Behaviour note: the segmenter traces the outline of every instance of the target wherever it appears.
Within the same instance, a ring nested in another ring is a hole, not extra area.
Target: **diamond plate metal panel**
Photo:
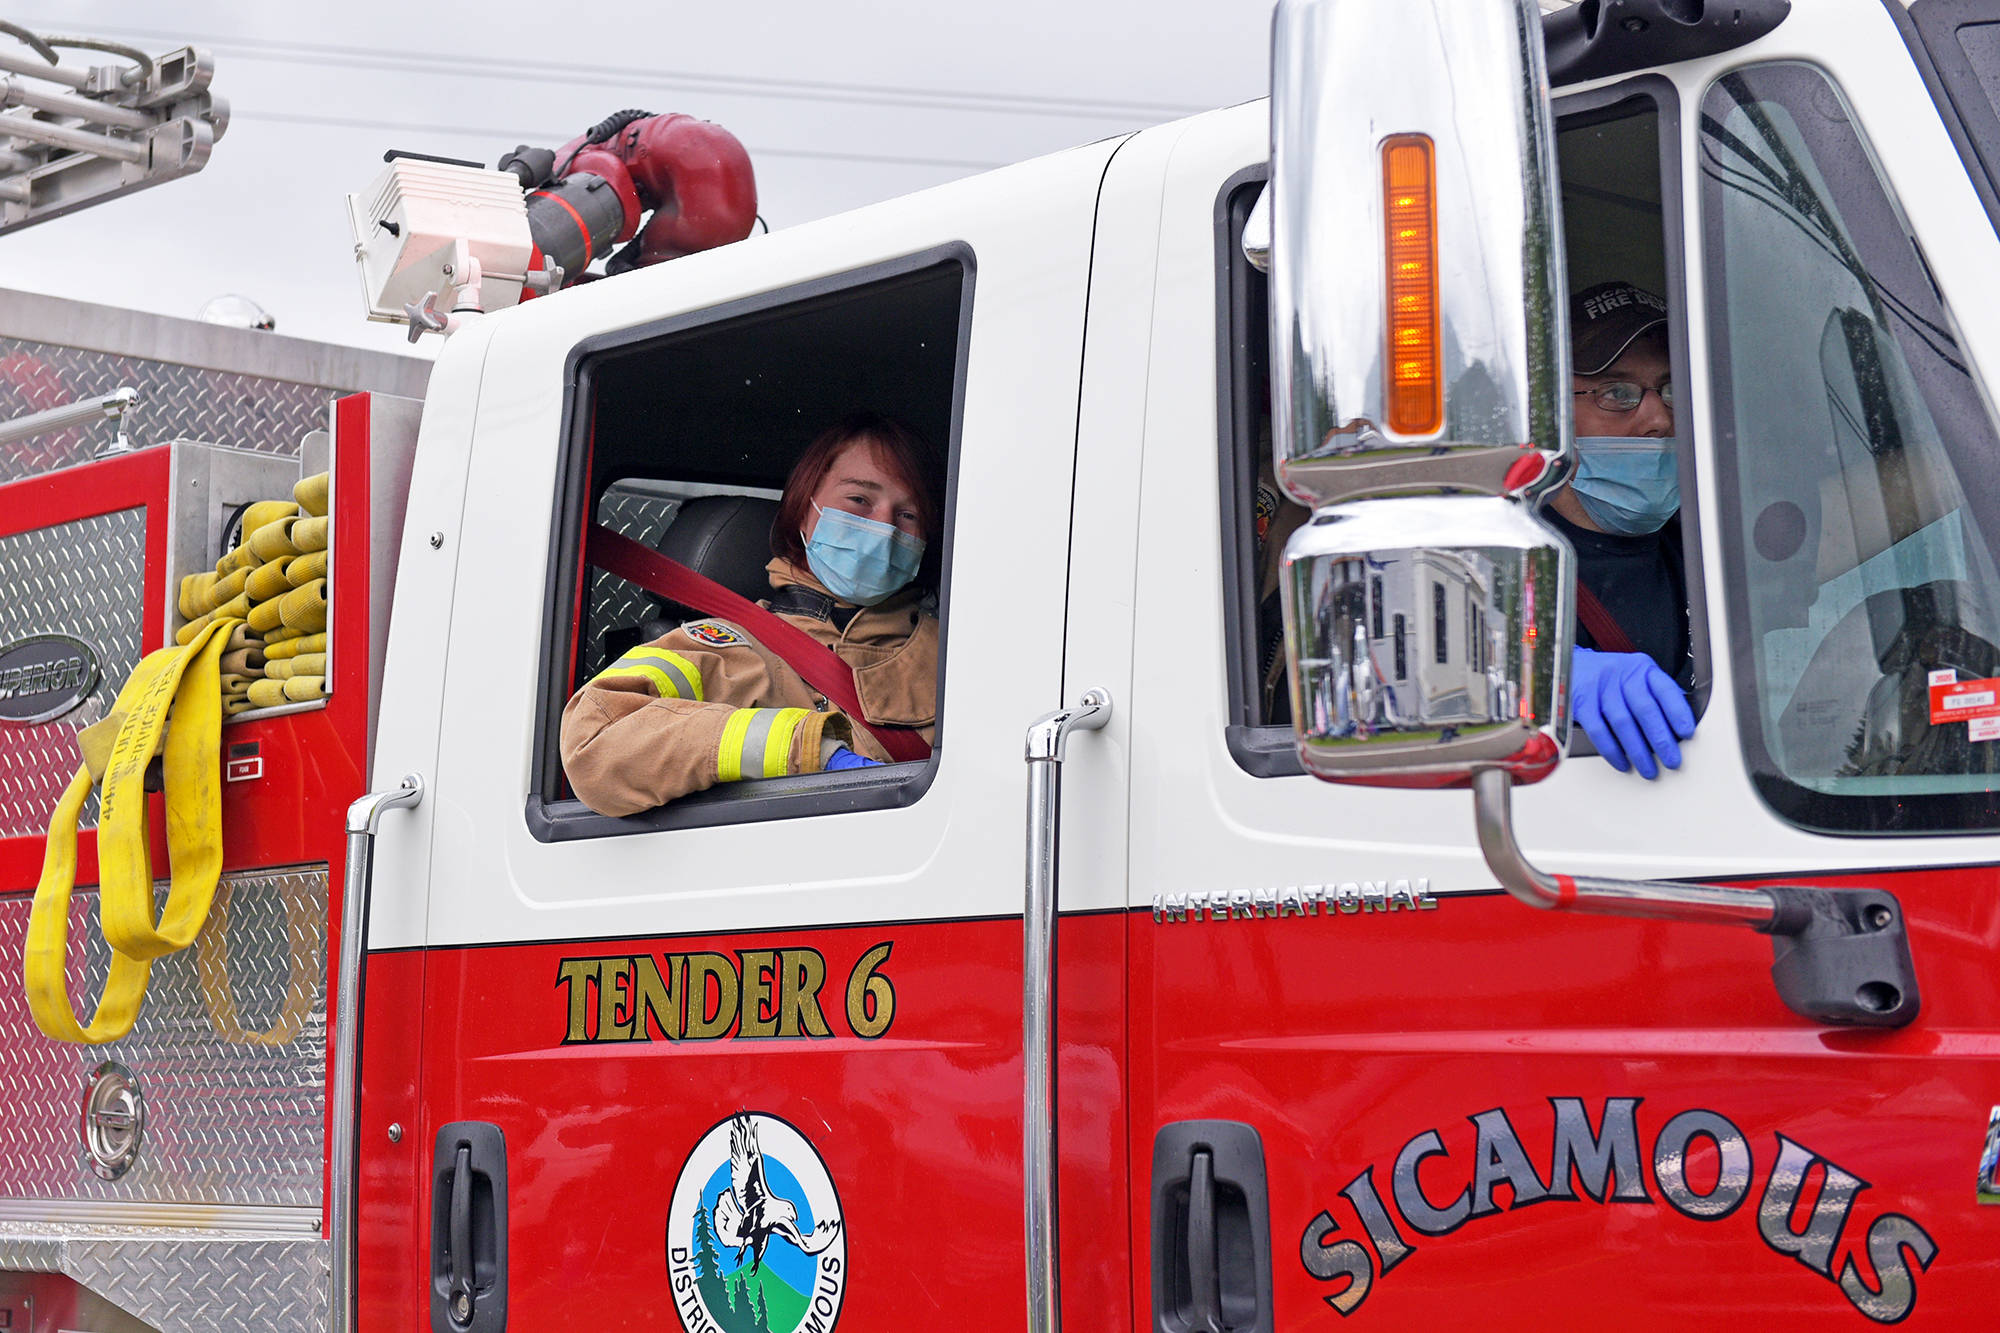
[[[140,656],[144,586],[145,509],[137,508],[0,537],[0,646],[33,634],[66,633],[85,641],[97,652],[102,675],[91,697],[75,710],[40,726],[0,723],[0,838],[42,833],[56,801],[79,765],[75,732],[103,718]],[[93,794],[84,811],[83,827],[95,827],[98,798]]]
[[[588,679],[609,664],[603,643],[607,633],[635,626],[659,612],[661,602],[638,586],[605,571],[592,569],[587,627],[581,649],[583,679]],[[681,502],[673,498],[619,491],[615,486],[607,490],[599,504],[597,522],[630,539],[652,547],[672,522]]]
[[[141,392],[140,406],[126,418],[126,434],[135,448],[186,437],[247,450],[296,457],[305,433],[326,427],[326,409],[336,389],[12,338],[0,338],[0,419],[7,419],[107,393],[129,384]],[[115,436],[110,423],[97,423],[0,447],[0,482],[86,462]]]
[[[238,1025],[253,1032],[270,1028],[285,1006],[289,983],[306,1000],[296,1037],[276,1047],[232,1041],[221,1036],[198,979],[196,947],[155,962],[141,1019],[127,1038],[95,1048],[50,1041],[35,1026],[19,984],[0,984],[0,1152],[0,1199],[315,1206],[322,1202],[326,1055],[325,936],[328,873],[324,867],[225,877],[224,921],[212,915],[203,937],[224,924]],[[117,1181],[99,1180],[83,1162],[79,1126],[83,1091],[89,1075],[106,1059],[122,1063],[135,1073],[146,1102],[145,1143],[135,1166]],[[70,956],[67,977],[73,1004],[86,1014],[99,994],[110,956],[98,926],[95,891],[75,895],[69,916]],[[0,978],[20,978],[30,898],[0,897]]]
[[[63,1273],[164,1333],[319,1333],[327,1327],[329,1246],[323,1241],[288,1238],[231,1236],[199,1231],[165,1232],[123,1227],[56,1227],[0,1223],[0,1270]]]

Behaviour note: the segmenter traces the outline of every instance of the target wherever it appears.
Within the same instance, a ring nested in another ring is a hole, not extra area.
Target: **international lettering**
[[[1156,924],[1233,921],[1437,910],[1438,902],[1426,878],[1388,880],[1346,881],[1330,884],[1155,894],[1151,913]]]
[[[1658,1208],[1660,1202],[1697,1222],[1720,1223],[1754,1201],[1754,1230],[1766,1247],[1832,1284],[1854,1309],[1877,1323],[1898,1323],[1915,1307],[1917,1278],[1935,1261],[1939,1246],[1916,1221],[1899,1213],[1883,1212],[1862,1224],[1855,1207],[1869,1183],[1783,1133],[1759,1145],[1719,1111],[1686,1109],[1663,1120],[1647,1153],[1637,1115],[1640,1097],[1606,1098],[1594,1125],[1582,1098],[1552,1097],[1552,1129],[1545,1158],[1532,1157],[1505,1111],[1497,1107],[1471,1116],[1471,1148],[1450,1145],[1436,1127],[1414,1134],[1395,1155],[1384,1192],[1372,1164],[1338,1191],[1352,1225],[1323,1208],[1304,1226],[1299,1257],[1309,1278],[1334,1285],[1322,1298],[1342,1317],[1356,1313],[1374,1287],[1421,1248],[1418,1238],[1441,1238],[1486,1218],[1540,1202],[1588,1200],[1596,1205]],[[1698,1173],[1687,1169],[1690,1152],[1711,1163]],[[1797,1214],[1803,1197],[1814,1200],[1804,1219]],[[1658,1197],[1646,1185],[1647,1167]]]

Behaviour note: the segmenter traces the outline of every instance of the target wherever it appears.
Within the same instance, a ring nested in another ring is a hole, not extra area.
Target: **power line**
[[[554,145],[572,136],[569,132],[480,127],[261,111],[232,111],[233,121],[310,125],[403,133],[446,134],[484,139],[497,145],[507,140]],[[878,164],[981,170],[1007,165],[998,161],[923,157],[904,155],[761,147],[747,147],[753,161],[761,157],[812,159]]]
[[[196,44],[275,61],[503,80],[586,83],[594,86],[621,80],[632,87],[799,100],[869,104],[903,108],[1130,121],[1180,117],[1209,109],[1199,105],[877,85],[575,63],[481,57],[473,61],[372,48],[150,29],[124,29],[123,37]],[[40,26],[17,17],[26,26]]]

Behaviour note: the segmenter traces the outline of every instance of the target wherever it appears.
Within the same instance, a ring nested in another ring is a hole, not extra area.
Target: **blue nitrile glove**
[[[880,762],[860,755],[844,745],[839,745],[823,765],[824,771],[840,771],[871,766],[880,766]]]
[[[1682,758],[1676,739],[1691,739],[1697,723],[1681,688],[1645,653],[1606,653],[1579,647],[1572,655],[1572,714],[1602,756],[1620,773],[1636,768],[1648,781],[1659,776],[1655,759],[1669,769],[1678,769]]]

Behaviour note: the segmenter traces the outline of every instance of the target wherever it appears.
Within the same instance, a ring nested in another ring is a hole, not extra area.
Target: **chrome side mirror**
[[[1526,494],[1552,483],[1570,440],[1568,337],[1559,204],[1539,11],[1533,0],[1280,0],[1274,21],[1270,219],[1272,385],[1277,476],[1295,498],[1315,506],[1380,495],[1437,493]]]
[[[1473,496],[1360,501],[1322,509],[1287,542],[1281,576],[1299,756],[1309,772],[1331,780],[1386,785],[1434,787],[1465,786],[1478,768],[1499,768],[1526,783],[1553,770],[1567,741],[1567,675],[1572,615],[1573,555],[1565,543],[1512,501]],[[1450,545],[1418,545],[1428,533]]]
[[[1284,600],[1299,752],[1306,769],[1329,781],[1461,787],[1481,768],[1533,782],[1555,768],[1565,744],[1575,562],[1566,541],[1532,517],[1531,501],[1563,479],[1571,452],[1567,315],[1554,146],[1535,0],[1280,0],[1274,24],[1272,179],[1258,208],[1269,208],[1275,464],[1284,487],[1317,511],[1285,549]]]

